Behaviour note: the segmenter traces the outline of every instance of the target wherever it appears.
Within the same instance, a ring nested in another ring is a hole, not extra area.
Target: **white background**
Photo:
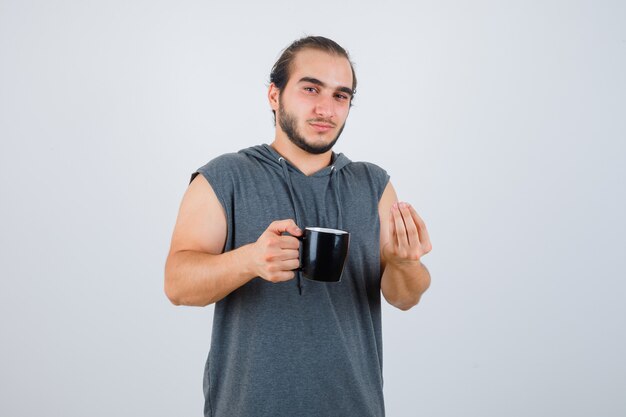
[[[209,345],[212,308],[173,307],[163,294],[163,267],[179,203],[192,171],[218,155],[273,140],[273,124],[265,93],[270,69],[282,49],[299,36],[317,34],[334,38],[352,54],[359,83],[355,104],[336,150],[354,159],[374,162],[388,170],[401,199],[413,203],[428,225],[434,248],[423,260],[432,273],[433,284],[417,307],[404,313],[386,305],[383,312],[385,395],[388,416],[567,416],[626,416],[625,196],[626,164],[626,5],[619,1],[454,1],[340,2],[325,0],[313,2],[109,1],[0,0],[0,283],[0,416],[201,416],[202,372]]]

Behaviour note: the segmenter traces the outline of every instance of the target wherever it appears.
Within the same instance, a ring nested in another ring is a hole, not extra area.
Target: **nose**
[[[316,103],[315,112],[319,117],[328,118],[328,119],[332,118],[335,114],[335,104],[332,96],[326,95],[320,95]]]

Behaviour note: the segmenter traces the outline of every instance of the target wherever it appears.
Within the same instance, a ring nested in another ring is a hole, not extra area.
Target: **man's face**
[[[329,151],[337,141],[344,127],[349,112],[352,95],[352,71],[348,60],[344,57],[313,49],[305,49],[297,53],[292,65],[290,77],[286,85],[280,93],[277,114],[277,124],[289,140],[301,149],[311,154],[320,154]]]

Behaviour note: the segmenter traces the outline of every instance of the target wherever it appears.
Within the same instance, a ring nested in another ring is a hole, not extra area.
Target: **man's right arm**
[[[183,198],[174,230],[170,249],[165,266],[165,293],[173,304],[182,305],[205,306],[220,300],[255,277],[259,276],[271,282],[280,282],[294,278],[294,271],[299,265],[299,241],[294,237],[301,234],[294,221],[290,219],[272,222],[256,242],[223,253],[227,234],[227,225],[225,212],[210,184],[202,175],[198,175],[190,184]],[[287,232],[294,236],[283,236],[282,232]]]

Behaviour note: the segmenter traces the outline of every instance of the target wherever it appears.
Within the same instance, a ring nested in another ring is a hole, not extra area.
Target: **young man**
[[[268,98],[276,120],[275,138],[271,145],[262,145],[218,157],[195,172],[180,208],[165,269],[165,292],[174,305],[215,305],[212,339],[204,375],[205,416],[343,416],[383,416],[381,306],[381,292],[389,303],[405,311],[416,304],[430,283],[430,275],[419,259],[432,249],[425,224],[409,204],[400,203],[385,171],[373,164],[352,162],[345,156],[331,151],[346,122],[357,83],[347,51],[331,40],[321,37],[306,37],[295,42],[284,51],[272,70]],[[351,233],[350,251],[341,282],[333,284],[308,281],[293,271],[299,267],[299,239],[306,225],[346,230]]]

